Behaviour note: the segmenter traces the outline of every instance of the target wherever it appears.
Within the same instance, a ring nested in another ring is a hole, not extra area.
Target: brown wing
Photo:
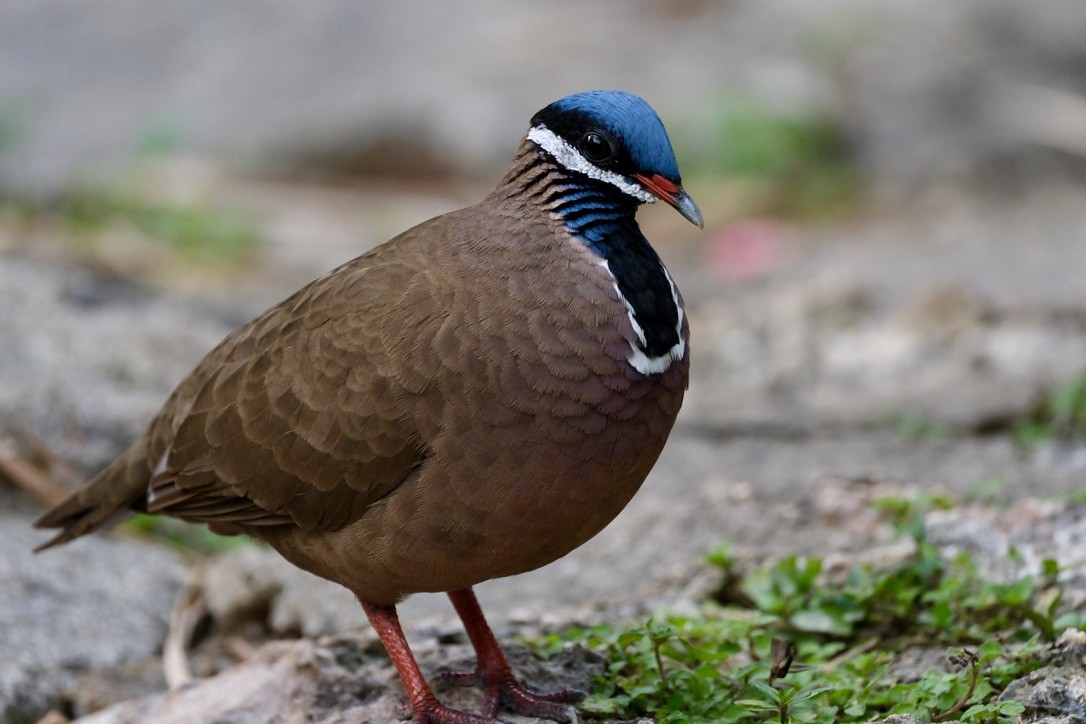
[[[146,509],[212,525],[223,532],[239,532],[251,527],[292,523],[308,529],[336,529],[358,518],[367,506],[397,487],[425,456],[425,448],[402,408],[398,387],[402,369],[394,377],[384,340],[393,324],[396,338],[409,342],[440,324],[441,307],[418,265],[390,257],[388,248],[358,259],[318,280],[229,337],[204,360],[177,389],[149,430],[148,461],[155,464]]]
[[[439,279],[446,238],[437,227],[446,217],[437,217],[320,278],[225,339],[179,385],[143,435],[122,456],[34,524],[61,531],[38,550],[64,543],[118,520],[128,510],[149,510],[209,524],[217,531],[259,533],[260,526],[294,524],[309,529],[335,529],[357,518],[365,508],[403,482],[423,461],[441,405],[432,400],[423,413],[415,402],[427,396],[438,363],[433,344],[450,307],[449,289]]]

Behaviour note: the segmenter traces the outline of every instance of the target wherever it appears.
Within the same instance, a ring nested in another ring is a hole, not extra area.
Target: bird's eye
[[[582,152],[586,158],[594,163],[600,163],[609,160],[613,153],[611,145],[600,133],[594,132],[588,132],[581,140],[580,147]]]

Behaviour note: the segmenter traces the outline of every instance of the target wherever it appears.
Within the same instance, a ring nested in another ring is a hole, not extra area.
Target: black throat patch
[[[556,189],[547,200],[569,232],[605,261],[643,339],[639,340],[641,351],[650,359],[669,354],[680,341],[678,300],[659,257],[641,232],[634,217],[637,201],[602,182],[587,178],[576,184]]]

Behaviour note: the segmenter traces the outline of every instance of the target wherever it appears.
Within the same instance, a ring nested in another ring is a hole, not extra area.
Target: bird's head
[[[598,90],[569,95],[547,106],[533,117],[528,137],[568,170],[608,183],[641,202],[650,203],[658,198],[675,208],[688,220],[700,227],[704,225],[700,211],[690,196],[683,190],[676,160],[666,131],[657,113],[641,97],[620,91]]]

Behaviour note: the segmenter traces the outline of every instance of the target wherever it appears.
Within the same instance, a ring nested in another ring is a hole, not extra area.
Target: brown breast
[[[490,199],[486,210],[465,210],[455,225],[470,234],[453,245],[426,233],[399,243],[415,246],[418,258],[439,258],[415,284],[405,280],[390,316],[410,321],[385,331],[378,353],[390,394],[402,408],[399,422],[419,444],[420,462],[394,490],[367,507],[358,519],[336,530],[276,529],[271,540],[288,558],[375,600],[394,600],[412,592],[448,590],[536,568],[564,555],[602,529],[630,500],[657,459],[680,407],[687,377],[688,356],[660,375],[642,376],[627,361],[635,334],[612,280],[589,250],[565,234],[548,216]]]

